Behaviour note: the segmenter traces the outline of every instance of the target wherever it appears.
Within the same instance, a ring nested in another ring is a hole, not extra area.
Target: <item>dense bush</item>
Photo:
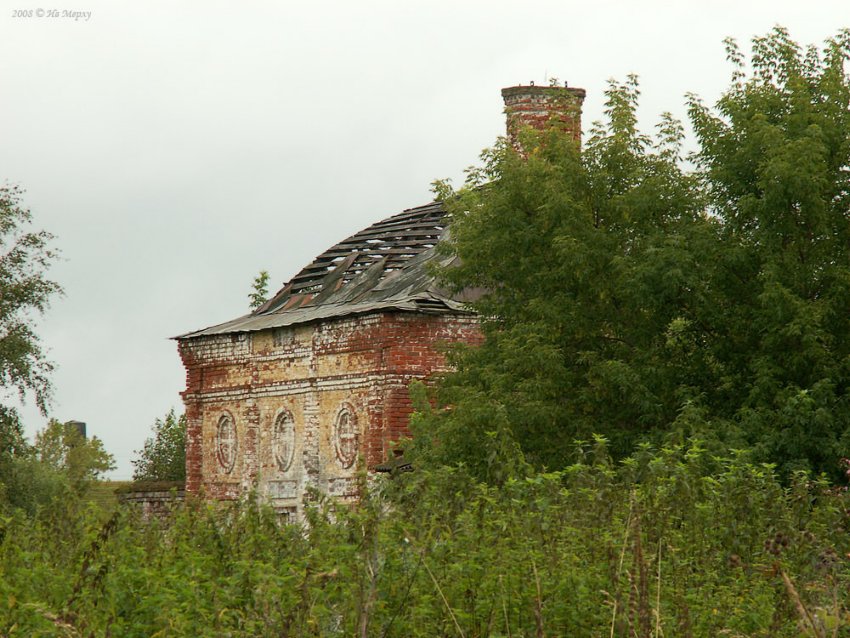
[[[744,453],[717,459],[696,444],[656,451],[647,447],[617,465],[611,461],[603,441],[581,447],[578,461],[561,472],[535,475],[496,487],[471,481],[462,468],[418,471],[372,485],[359,505],[348,506],[317,500],[302,526],[279,525],[274,512],[252,500],[227,506],[191,501],[164,520],[140,521],[124,509],[104,525],[94,510],[80,512],[71,504],[46,510],[32,520],[19,513],[0,521],[0,631],[5,636],[654,636],[850,636],[850,499],[846,493],[800,473],[787,488],[778,482],[771,467],[749,463]]]

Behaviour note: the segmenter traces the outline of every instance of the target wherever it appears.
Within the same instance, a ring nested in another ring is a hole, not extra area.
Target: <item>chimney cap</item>
[[[584,99],[586,95],[586,89],[566,86],[538,86],[533,83],[527,85],[519,85],[503,88],[501,92],[503,98],[513,98],[525,95],[534,96],[541,96],[552,97],[569,95],[574,98]]]
[[[511,145],[524,155],[517,133],[522,129],[528,127],[542,131],[551,126],[570,133],[579,145],[581,140],[581,112],[586,93],[584,89],[561,86],[553,82],[549,86],[524,85],[502,88],[501,93],[505,107],[507,136]]]

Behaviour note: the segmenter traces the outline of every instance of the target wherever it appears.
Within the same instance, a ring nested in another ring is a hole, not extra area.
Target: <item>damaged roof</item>
[[[430,264],[449,265],[455,258],[437,255],[436,246],[447,231],[447,214],[440,202],[409,209],[372,225],[328,249],[297,274],[267,302],[249,314],[227,322],[178,336],[177,339],[253,331],[295,325],[329,318],[383,311],[408,311],[428,313],[467,312],[464,296],[452,295],[437,285],[431,273]]]

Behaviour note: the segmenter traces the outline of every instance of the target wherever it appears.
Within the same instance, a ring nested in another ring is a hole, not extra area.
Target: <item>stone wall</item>
[[[343,318],[312,324],[248,333],[199,337],[180,341],[180,351],[187,373],[187,389],[183,394],[188,422],[187,441],[187,493],[203,493],[217,499],[235,499],[254,487],[283,514],[298,516],[309,487],[342,498],[356,498],[356,472],[360,460],[370,469],[387,458],[391,443],[405,436],[411,408],[408,392],[410,382],[446,369],[439,345],[458,341],[475,342],[481,339],[476,318],[468,315],[436,315],[394,312]]]
[[[185,498],[185,490],[182,482],[166,485],[149,485],[141,484],[131,485],[128,489],[116,491],[117,497],[120,503],[139,508],[143,519],[149,520],[153,517],[165,517],[175,505],[182,502]]]

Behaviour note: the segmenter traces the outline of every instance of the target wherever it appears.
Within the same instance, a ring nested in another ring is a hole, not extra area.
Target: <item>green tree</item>
[[[33,447],[34,457],[39,463],[65,476],[73,490],[79,494],[84,492],[92,481],[97,480],[101,474],[115,468],[114,456],[105,451],[101,440],[95,436],[86,439],[73,422],[63,423],[51,418],[46,428],[36,434],[35,443]]]
[[[40,508],[53,506],[58,498],[68,503],[85,494],[93,481],[97,480],[102,473],[115,468],[113,456],[105,451],[102,443],[97,437],[85,438],[73,423],[62,423],[52,418],[46,427],[36,434],[35,444],[31,445],[25,441],[19,427],[9,431],[1,442],[6,452],[0,456],[0,509],[22,510],[32,516]]]
[[[156,419],[153,428],[153,436],[146,439],[143,449],[137,452],[138,458],[133,460],[134,470],[133,479],[137,481],[185,481],[186,460],[185,445],[187,423],[185,413],[178,417],[172,408],[163,419]]]
[[[252,291],[249,295],[249,303],[251,310],[256,309],[263,305],[268,299],[268,289],[269,273],[265,270],[261,270],[252,283]]]
[[[637,131],[635,115],[638,93],[635,77],[624,84],[611,84],[607,93],[606,124],[596,123],[586,147],[580,152],[572,138],[555,128],[542,132],[526,131],[523,147],[532,150],[523,157],[504,141],[484,154],[484,168],[471,173],[467,189],[443,195],[452,214],[451,239],[445,247],[460,257],[460,265],[442,273],[449,284],[459,289],[469,286],[491,291],[476,303],[486,340],[480,348],[465,350],[455,361],[458,370],[442,384],[442,400],[455,408],[440,419],[438,451],[451,455],[467,449],[463,460],[492,478],[513,440],[532,464],[562,467],[574,440],[604,433],[618,454],[625,454],[645,434],[670,426],[681,405],[674,392],[678,365],[667,353],[667,331],[687,301],[701,291],[699,255],[690,248],[711,242],[715,223],[703,214],[703,200],[695,178],[684,173],[679,164],[680,125],[667,116],[654,142]]]
[[[18,186],[0,186],[0,392],[16,391],[22,399],[29,393],[44,413],[51,394],[49,375],[53,367],[47,360],[34,327],[35,317],[45,311],[51,298],[62,291],[59,285],[46,277],[46,271],[58,254],[49,246],[53,236],[46,232],[30,229],[31,213],[21,205],[23,192]],[[15,411],[7,406],[0,415],[7,427],[14,423]]]
[[[10,403],[16,393],[21,400],[31,395],[44,414],[51,395],[50,373],[53,366],[48,362],[35,329],[35,317],[45,311],[51,298],[61,292],[61,287],[46,277],[46,270],[56,258],[56,253],[49,245],[53,237],[47,232],[31,230],[31,213],[22,206],[22,190],[16,186],[0,186],[0,404],[0,502],[6,500],[15,504],[19,502],[22,484],[21,464],[29,458],[30,450],[23,436],[23,428],[18,412]]]
[[[781,27],[754,41],[750,63],[752,71],[747,77],[744,58],[733,41],[727,41],[728,56],[735,66],[733,82],[713,111],[691,97],[690,116],[701,147],[696,159],[710,199],[710,210],[723,222],[719,232],[723,249],[709,271],[718,304],[702,312],[713,360],[717,362],[710,402],[711,410],[736,429],[736,438],[756,446],[762,457],[782,462],[786,469],[807,468],[836,472],[836,460],[850,451],[850,235],[847,218],[850,211],[850,85],[844,68],[850,51],[850,31],[844,31],[820,49],[799,47]]]
[[[850,84],[842,67],[850,49],[847,32],[828,42],[824,50],[800,50],[782,28],[754,41],[751,77],[746,77],[742,56],[731,42],[728,54],[735,64],[732,85],[713,110],[690,97],[690,114],[699,145],[690,172],[682,160],[683,126],[665,114],[653,139],[638,131],[636,113],[639,93],[635,77],[608,87],[604,123],[596,123],[583,150],[556,129],[525,132],[523,157],[504,141],[483,154],[483,167],[471,171],[465,188],[456,193],[439,184],[438,191],[452,215],[451,238],[442,248],[459,257],[460,264],[441,273],[454,288],[479,287],[489,291],[476,305],[486,339],[481,348],[461,350],[453,357],[457,369],[440,387],[440,401],[453,409],[419,417],[420,448],[445,461],[463,462],[481,476],[496,479],[517,463],[504,461],[507,450],[537,466],[563,467],[573,440],[604,434],[616,456],[628,455],[640,440],[698,435],[725,445],[754,446],[758,458],[780,463],[784,473],[799,467],[838,473],[838,459],[850,449],[850,264],[848,225],[850,146]]]
[[[0,406],[0,504],[10,501],[18,491],[17,481],[19,460],[28,454],[29,448],[24,437],[22,424],[16,411],[5,406]]]

